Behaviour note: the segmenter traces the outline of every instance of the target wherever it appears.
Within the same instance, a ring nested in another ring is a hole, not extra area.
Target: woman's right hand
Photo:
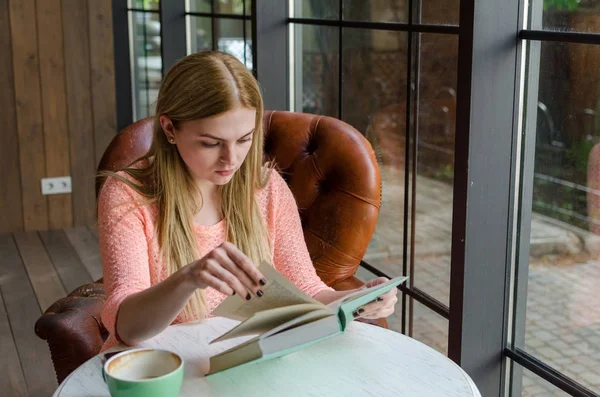
[[[214,249],[202,258],[191,263],[184,267],[186,278],[195,288],[205,288],[210,287],[226,295],[232,295],[236,293],[248,300],[251,298],[251,294],[258,296],[263,296],[261,286],[266,284],[266,280],[249,258],[234,245],[228,242],[226,242]]]

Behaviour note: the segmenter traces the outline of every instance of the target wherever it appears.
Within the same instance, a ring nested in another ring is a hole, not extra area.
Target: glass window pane
[[[190,0],[187,6],[190,8],[185,11],[192,12],[204,12],[209,13],[213,10],[211,4],[212,0]]]
[[[297,18],[335,19],[339,19],[339,0],[294,0],[294,6],[290,11],[290,16]]]
[[[597,370],[600,366],[600,299],[597,291],[600,280],[599,244],[600,233],[600,119],[596,116],[600,106],[600,47],[591,45],[543,42],[541,48],[539,70],[529,71],[533,75],[539,75],[539,89],[535,101],[537,112],[536,131],[526,130],[526,134],[536,134],[534,179],[522,183],[533,183],[533,199],[529,263],[519,264],[528,267],[527,301],[518,303],[526,306],[525,350],[594,391],[600,392],[600,377]]]
[[[244,32],[244,26],[248,27],[244,20],[220,18],[215,18],[214,22],[216,26],[217,40],[217,49],[230,54],[234,56],[247,66],[248,69],[252,69],[252,50],[250,41],[245,40],[245,37],[252,37],[251,32]]]
[[[524,397],[567,397],[571,395],[564,392],[552,384],[528,370],[523,368],[519,364],[513,363],[515,367],[515,373],[522,372],[522,392],[520,395]]]
[[[419,96],[418,105],[417,167],[415,214],[415,245],[414,284],[419,288],[447,306],[449,306],[450,258],[452,235],[452,221],[456,103],[458,44],[458,36],[435,34],[420,34],[420,42],[416,47],[420,48],[418,84]]]
[[[212,50],[213,46],[212,31],[212,25],[211,18],[207,17],[203,17],[187,16],[188,40],[188,53],[194,53],[208,50]]]
[[[343,15],[345,20],[383,22],[408,22],[408,0],[344,0]]]
[[[530,14],[533,16],[532,20],[535,25],[539,25],[541,20],[541,28],[547,30],[589,32],[600,33],[600,2],[596,0],[530,0]],[[532,28],[540,29],[540,26],[532,26]],[[541,18],[536,18],[535,15],[541,15]]]
[[[428,24],[459,25],[460,0],[437,0],[433,1],[429,0],[421,0],[421,23]],[[415,13],[415,22],[419,22],[418,17],[419,17],[418,13]]]
[[[244,7],[245,5],[247,10],[248,6],[243,3],[250,3],[251,0],[215,0],[215,12],[225,14],[240,14],[240,15],[244,13]]]
[[[338,51],[339,45],[339,34],[337,28],[325,26],[294,25],[293,49],[294,69],[294,107],[295,111],[338,117],[339,107],[339,55]]]
[[[409,298],[409,303],[407,306],[407,319],[412,312],[412,330],[409,329],[411,323],[407,321],[407,333],[415,339],[433,348],[443,354],[447,356],[448,346],[448,320],[444,318],[418,302]],[[398,290],[398,302],[395,308],[395,312],[387,318],[389,329],[402,334],[402,305],[401,292]],[[367,281],[378,277],[360,266],[355,276],[362,281]],[[412,300],[412,309],[409,307]]]
[[[158,10],[160,7],[160,0],[129,0],[128,3],[129,8],[143,9],[150,10]]]
[[[365,258],[367,262],[391,276],[402,275],[405,186],[404,169],[404,151],[406,131],[405,124],[406,71],[407,33],[401,32],[348,28],[343,28],[343,110],[342,119],[366,135],[373,147],[378,158],[382,177],[382,202],[379,219]]]
[[[131,50],[133,66],[132,70],[133,76],[134,119],[138,120],[153,115],[155,103],[158,95],[158,91],[162,78],[162,66],[161,49],[160,22],[158,13],[142,12],[129,12],[133,41],[130,46]]]
[[[445,355],[448,355],[448,345],[449,321],[435,312],[415,300],[411,299],[413,302],[413,308],[412,315],[413,319],[411,336]]]

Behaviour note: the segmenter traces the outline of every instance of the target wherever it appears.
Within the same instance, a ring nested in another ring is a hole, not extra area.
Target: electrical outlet
[[[65,177],[45,178],[41,178],[41,186],[42,194],[45,195],[72,193],[71,180],[70,176]]]

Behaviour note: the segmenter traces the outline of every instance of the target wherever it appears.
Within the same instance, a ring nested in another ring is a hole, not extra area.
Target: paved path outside
[[[598,237],[539,215],[534,214],[532,221],[525,346],[526,350],[595,391],[600,393],[600,297],[598,286],[600,282],[600,263],[598,253]],[[449,299],[452,187],[432,179],[417,177],[415,243],[415,285],[447,305]],[[379,223],[365,259],[374,266],[393,276],[402,274],[404,175],[400,172],[384,168],[383,203]],[[447,353],[448,321],[416,302],[413,309],[413,336],[442,352]],[[566,394],[527,371],[523,380],[523,396],[565,396]],[[396,314],[389,319],[391,328],[400,331],[402,319]],[[359,271],[359,277],[371,278],[367,271]]]

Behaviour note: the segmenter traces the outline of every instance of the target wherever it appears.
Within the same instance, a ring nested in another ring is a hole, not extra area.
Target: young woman
[[[115,173],[104,173],[107,179],[100,193],[98,206],[99,232],[105,287],[108,297],[102,313],[102,321],[110,333],[104,349],[121,341],[131,346],[156,335],[172,324],[204,318],[228,295],[238,294],[246,299],[260,299],[265,279],[255,266],[263,260],[273,265],[305,293],[324,303],[329,303],[353,291],[337,292],[325,285],[316,274],[304,240],[297,206],[292,194],[282,177],[263,161],[263,103],[258,84],[250,72],[235,57],[219,52],[203,52],[182,58],[165,76],[158,96],[152,146],[147,154],[128,167]],[[397,299],[395,290],[384,295],[382,300],[363,306],[360,317],[369,319],[387,317],[393,312]],[[366,284],[372,286],[387,280],[379,278]]]

